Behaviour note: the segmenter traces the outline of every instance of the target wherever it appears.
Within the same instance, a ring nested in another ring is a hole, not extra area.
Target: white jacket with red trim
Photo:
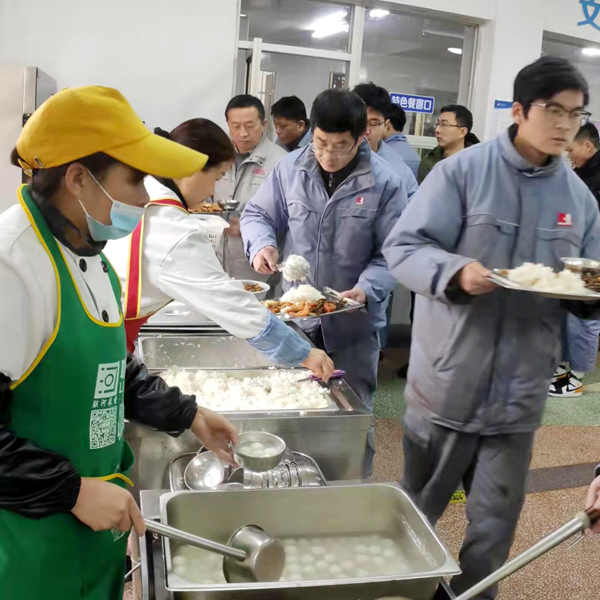
[[[200,220],[188,213],[183,207],[148,204],[144,218],[141,239],[141,265],[139,303],[136,318],[155,313],[172,300],[183,302],[191,309],[211,319],[235,336],[246,339],[276,362],[283,364],[300,364],[308,355],[309,345],[287,326],[273,317],[252,294],[245,291],[241,282],[233,280],[223,271]],[[119,240],[108,244],[105,252],[122,280],[127,281],[128,268],[137,269],[137,265],[128,265],[130,245],[134,236],[123,241]],[[146,186],[151,200],[174,200],[180,204],[176,194],[152,177],[147,177]]]

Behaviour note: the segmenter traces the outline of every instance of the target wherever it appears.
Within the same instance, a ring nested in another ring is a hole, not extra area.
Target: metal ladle
[[[454,598],[454,600],[471,600],[538,558],[556,547],[563,542],[576,535],[583,535],[586,529],[591,528],[600,518],[600,511],[588,510],[581,513],[557,530],[547,536],[522,553],[506,563],[474,586]],[[397,600],[409,600],[404,597]]]
[[[263,582],[272,582],[279,581],[283,573],[285,565],[285,550],[280,540],[272,537],[259,527],[254,525],[246,525],[237,530],[230,538],[227,545],[221,544],[148,519],[144,519],[147,529],[160,535],[192,545],[224,556],[223,569],[226,580],[230,583]]]

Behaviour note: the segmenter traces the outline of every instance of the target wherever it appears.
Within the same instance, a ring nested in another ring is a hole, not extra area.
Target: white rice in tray
[[[589,292],[579,274],[566,270],[556,273],[549,267],[542,264],[525,263],[514,269],[508,270],[508,279],[513,282],[523,287],[551,293],[578,294],[587,294]]]
[[[195,395],[198,405],[220,412],[229,412],[255,410],[304,410],[326,408],[331,404],[328,393],[315,382],[304,382],[295,386],[294,381],[307,377],[307,373],[302,371],[296,373],[272,371],[263,376],[240,378],[228,376],[226,372],[196,370],[198,371],[185,371],[174,365],[161,375],[169,385],[178,387],[186,394]]]
[[[317,289],[310,285],[306,284],[291,289],[283,295],[280,299],[281,302],[317,302],[326,298],[317,290]]]

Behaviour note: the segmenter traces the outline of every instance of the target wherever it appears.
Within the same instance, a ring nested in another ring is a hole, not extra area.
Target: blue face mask
[[[91,216],[80,201],[80,203],[86,215],[86,220],[91,236],[94,241],[101,242],[126,237],[134,231],[144,215],[145,208],[129,205],[113,199],[110,195],[97,180],[92,173],[88,170],[89,174],[101,190],[109,199],[112,203],[112,207],[110,213],[111,225],[106,225],[100,222]]]

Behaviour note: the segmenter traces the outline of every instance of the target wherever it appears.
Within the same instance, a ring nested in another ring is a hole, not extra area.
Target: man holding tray
[[[279,248],[285,248],[283,255],[298,254],[310,262],[309,282],[321,290],[329,287],[341,292],[341,297],[367,304],[367,310],[339,314],[303,322],[302,326],[318,348],[326,349],[337,367],[346,371],[346,380],[367,407],[372,410],[372,397],[376,388],[379,351],[378,331],[385,325],[385,305],[394,283],[381,252],[383,244],[407,202],[407,192],[398,175],[364,142],[367,125],[367,111],[363,100],[349,91],[332,89],[321,93],[314,102],[311,115],[313,138],[311,145],[291,153],[279,163],[246,207],[241,220],[241,230],[248,258],[258,273],[275,273],[280,257]],[[363,474],[370,477],[374,452],[374,435],[371,431]]]
[[[418,294],[406,394],[408,405],[404,421],[405,485],[433,524],[441,517],[454,491],[463,483],[467,494],[467,516],[469,523],[460,555],[461,574],[451,582],[458,595],[501,566],[508,556],[524,499],[535,430],[539,427],[552,374],[559,361],[562,306],[567,306],[581,316],[589,316],[598,305],[552,299],[536,294],[497,288],[489,279],[490,269],[512,269],[526,262],[543,264],[562,271],[561,256],[600,258],[600,216],[595,198],[560,157],[589,115],[585,110],[589,100],[588,84],[578,70],[563,59],[544,57],[520,71],[514,84],[513,125],[495,140],[472,147],[439,163],[428,176],[386,242],[384,253],[394,277]],[[477,598],[490,600],[496,596],[496,586]]]

